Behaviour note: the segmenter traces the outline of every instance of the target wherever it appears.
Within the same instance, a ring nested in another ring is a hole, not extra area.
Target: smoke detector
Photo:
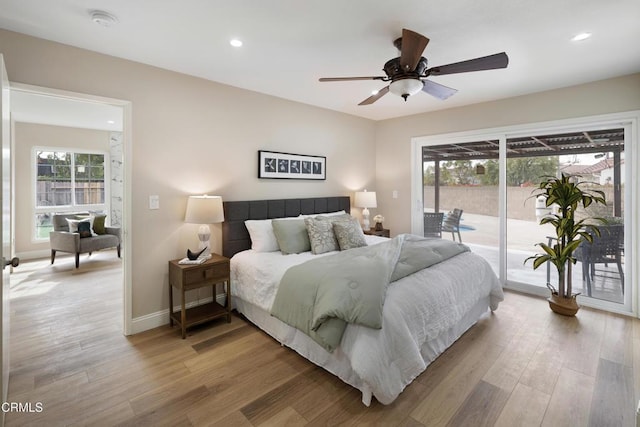
[[[107,12],[98,10],[89,11],[92,21],[104,27],[110,27],[118,23],[117,18],[113,15]]]

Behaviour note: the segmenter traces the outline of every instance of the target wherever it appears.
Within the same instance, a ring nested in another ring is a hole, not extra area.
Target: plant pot
[[[576,297],[575,295],[569,298],[560,297],[557,293],[553,293],[548,299],[549,305],[552,311],[558,314],[566,316],[575,316],[578,311],[580,307],[577,303]]]

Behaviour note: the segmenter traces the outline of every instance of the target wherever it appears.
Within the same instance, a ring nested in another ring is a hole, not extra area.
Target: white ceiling
[[[165,0],[143,1],[119,0],[3,0],[0,12],[0,27],[10,30],[160,67],[251,90],[376,120],[408,115],[558,88],[632,73],[640,71],[640,50],[636,45],[640,37],[640,0],[486,0],[401,0],[396,2],[364,0],[282,0],[260,1]],[[373,81],[319,83],[318,77],[383,75],[382,65],[399,54],[391,42],[400,35],[403,28],[411,29],[432,39],[424,53],[431,67],[505,51],[511,60],[508,69],[433,77],[433,81],[458,89],[458,93],[444,102],[421,92],[405,101],[389,93],[373,105],[357,106],[374,89],[383,87],[385,83]],[[118,17],[118,24],[107,28],[92,22],[89,10],[104,10]],[[572,42],[570,37],[585,31],[593,33],[593,37],[581,42]],[[229,40],[235,36],[245,43],[240,49],[229,46]]]
[[[27,91],[13,90],[11,93],[10,104],[12,120],[20,122],[35,123],[71,127],[115,131],[123,131],[123,112],[121,107],[94,102],[86,102],[59,97],[40,94]]]

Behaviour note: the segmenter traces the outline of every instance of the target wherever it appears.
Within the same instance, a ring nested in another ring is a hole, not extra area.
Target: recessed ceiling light
[[[113,15],[107,12],[98,10],[89,11],[92,21],[104,27],[110,27],[118,23],[117,18]]]
[[[575,41],[580,41],[585,40],[591,37],[592,34],[587,32],[583,32],[576,35],[570,40]]]
[[[234,47],[240,47],[244,44],[243,43],[241,40],[237,39],[233,39],[231,40],[230,41],[230,45]]]
[[[107,120],[107,123],[110,124],[115,124],[115,121],[113,120]]]

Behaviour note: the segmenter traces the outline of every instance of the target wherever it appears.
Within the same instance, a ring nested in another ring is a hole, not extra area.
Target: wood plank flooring
[[[53,267],[46,260],[23,263],[12,276],[11,327],[11,367],[9,401],[44,405],[42,412],[7,413],[7,426],[30,425],[64,426],[69,425],[275,426],[366,425],[403,426],[635,426],[635,408],[640,396],[640,320],[583,308],[575,319],[552,314],[545,300],[510,292],[496,313],[480,320],[387,407],[376,402],[367,408],[361,402],[361,393],[291,351],[235,314],[229,324],[221,320],[188,331],[187,339],[181,340],[178,329],[165,326],[130,337],[122,337],[121,264],[113,251],[101,251],[81,260],[81,267],[76,271],[72,258],[59,257]],[[167,292],[161,283],[157,292]]]

